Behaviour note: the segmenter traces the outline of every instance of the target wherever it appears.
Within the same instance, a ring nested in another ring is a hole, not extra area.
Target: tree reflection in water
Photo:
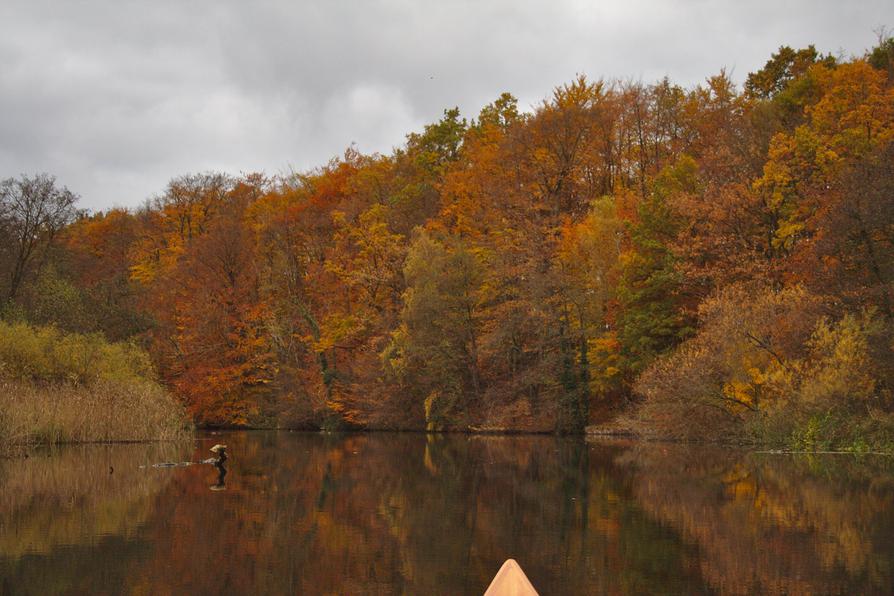
[[[437,594],[482,593],[505,558],[516,558],[541,593],[879,593],[891,586],[894,557],[893,467],[888,459],[806,459],[654,444],[586,443],[578,439],[392,434],[325,435],[280,432],[227,435],[230,471],[216,469],[219,494],[210,493],[206,466],[151,471],[136,468],[135,446],[104,447],[103,458],[76,449],[26,462],[0,462],[0,591],[5,593],[112,592],[161,593],[416,593]],[[200,441],[190,459],[197,460],[208,446]]]

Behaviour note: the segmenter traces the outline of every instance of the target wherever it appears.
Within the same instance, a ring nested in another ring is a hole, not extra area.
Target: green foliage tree
[[[805,74],[810,66],[817,62],[832,59],[822,57],[812,44],[806,48],[795,50],[788,46],[782,46],[761,69],[747,76],[744,86],[745,92],[754,97],[765,99],[773,98],[786,89],[789,84]]]
[[[677,268],[677,260],[670,247],[681,227],[681,215],[674,212],[668,201],[675,194],[695,191],[697,187],[697,165],[693,159],[683,155],[675,164],[664,168],[653,183],[651,194],[637,204],[637,220],[631,225],[630,236],[631,248],[621,257],[622,271],[617,291],[620,312],[617,323],[621,351],[628,374],[637,375],[656,357],[671,349],[691,333],[691,322],[683,307],[683,279]]]
[[[410,245],[405,267],[407,285],[400,325],[389,348],[384,355],[386,363],[398,374],[407,388],[423,398],[427,428],[436,429],[454,425],[462,419],[466,408],[483,393],[479,359],[481,264],[473,252],[459,241],[444,242],[421,230]]]
[[[879,37],[878,44],[867,52],[866,59],[869,64],[875,68],[886,72],[889,85],[894,79],[894,37],[890,36],[890,31],[882,28],[879,32]]]

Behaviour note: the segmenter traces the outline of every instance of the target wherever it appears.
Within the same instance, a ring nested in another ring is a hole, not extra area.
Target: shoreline
[[[409,434],[438,436],[463,435],[470,437],[536,437],[560,439],[582,439],[587,442],[613,441],[735,449],[762,455],[855,455],[894,456],[894,451],[867,451],[831,449],[811,451],[807,450],[773,449],[768,444],[724,441],[686,441],[667,437],[647,436],[627,431],[588,431],[577,433],[558,433],[554,432],[505,429],[499,430],[466,430],[454,429],[446,430],[363,428],[332,430],[279,427],[195,427],[191,436],[176,438],[63,441],[24,443],[0,443],[0,460],[28,458],[35,450],[49,450],[59,447],[177,443],[202,440],[213,435],[243,433],[297,433],[309,435],[320,435]]]

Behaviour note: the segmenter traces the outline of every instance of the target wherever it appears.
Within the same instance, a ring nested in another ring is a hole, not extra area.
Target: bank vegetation
[[[189,437],[191,425],[181,404],[154,379],[151,361],[145,351],[126,343],[109,343],[98,335],[63,333],[52,327],[36,328],[26,324],[0,323],[0,450],[8,452],[43,444],[85,442],[162,441]]]

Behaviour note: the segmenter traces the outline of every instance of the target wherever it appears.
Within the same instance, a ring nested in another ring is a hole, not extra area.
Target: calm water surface
[[[505,558],[516,558],[542,594],[754,593],[807,594],[885,594],[894,591],[894,460],[883,457],[819,456],[810,458],[642,443],[598,443],[542,437],[427,436],[416,434],[327,435],[280,432],[201,435],[194,444],[67,447],[16,461],[0,461],[0,594],[481,594]],[[144,466],[159,462],[203,459],[214,442],[227,442],[231,456],[224,481],[210,465],[160,469]]]

